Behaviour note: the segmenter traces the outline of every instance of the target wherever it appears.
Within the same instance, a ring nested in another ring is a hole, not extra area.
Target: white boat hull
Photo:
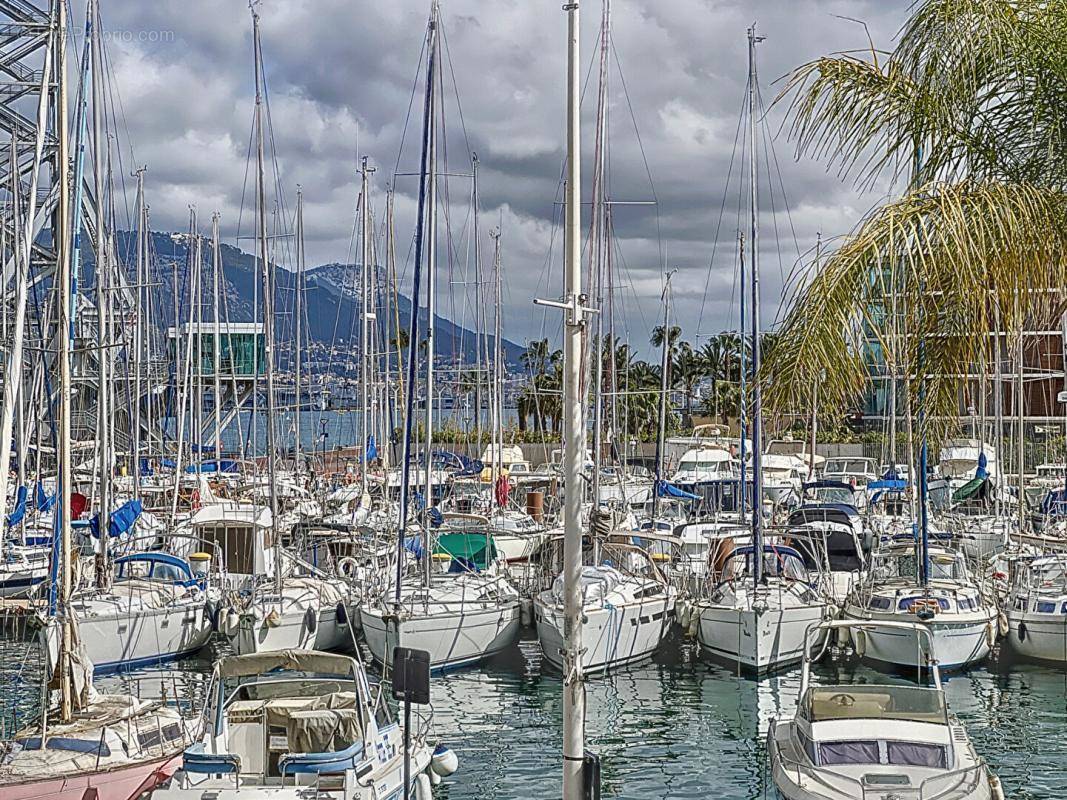
[[[199,651],[211,639],[212,627],[203,602],[122,615],[80,617],[78,621],[79,634],[96,675],[170,661]],[[48,630],[53,633],[58,626],[49,626]]]
[[[391,662],[393,648],[398,645],[428,651],[431,657],[431,670],[438,671],[456,669],[474,664],[507,648],[515,641],[520,625],[520,605],[517,599],[513,602],[481,608],[474,607],[425,615],[403,612],[399,623],[393,613],[380,604],[362,607],[360,614],[362,629],[373,658],[381,665]]]
[[[1009,611],[1007,642],[1013,652],[1020,657],[1048,662],[1067,663],[1067,616],[1060,614],[1042,614],[1030,612]]]
[[[609,671],[651,658],[655,653],[673,622],[675,609],[675,597],[661,596],[637,603],[585,609],[582,627],[582,669],[586,674]],[[536,627],[544,658],[557,669],[563,669],[563,611],[561,607],[545,604],[538,598],[535,602]]]
[[[826,610],[825,605],[802,605],[767,608],[757,613],[749,604],[739,607],[701,603],[696,606],[699,616],[698,639],[702,652],[713,659],[740,666],[744,670],[760,674],[773,671],[798,663],[803,659],[805,638],[808,627],[823,620]]]
[[[972,614],[940,615],[934,620],[925,622],[933,637],[933,651],[937,656],[941,670],[960,669],[984,660],[988,655],[995,636],[995,616],[990,612],[989,616]],[[925,654],[921,654],[914,634],[880,628],[872,628],[863,632],[863,643],[856,648],[864,658],[892,665],[909,668],[925,666]],[[846,608],[844,618],[854,620],[897,621],[904,619],[901,615],[864,613],[858,615],[850,608]],[[917,621],[913,615],[907,615],[907,621]]]

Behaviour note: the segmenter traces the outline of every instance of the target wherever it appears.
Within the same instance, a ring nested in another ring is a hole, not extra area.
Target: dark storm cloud
[[[658,312],[663,267],[677,268],[675,308],[688,336],[736,325],[736,182],[715,244],[715,236],[745,84],[747,26],[755,19],[767,40],[759,49],[761,85],[768,103],[778,90],[771,82],[818,54],[866,46],[864,28],[839,17],[864,19],[877,45],[889,48],[909,0],[614,0],[609,122],[611,195],[620,199],[658,199],[657,206],[617,207],[620,325],[642,350]],[[379,215],[396,160],[417,70],[429,2],[408,0],[380,3],[346,0],[264,0],[256,7],[261,15],[277,173],[290,207],[299,183],[305,192],[309,261],[331,262],[349,259],[359,156],[368,155],[379,168],[374,178]],[[557,206],[563,142],[566,19],[557,0],[442,0],[449,63],[445,75],[449,165],[457,172],[469,172],[468,147],[479,154],[484,231],[501,220],[507,285],[505,332],[518,341],[558,330],[558,320],[531,305],[533,295],[558,295],[561,276]],[[148,183],[155,227],[184,229],[190,204],[198,206],[203,220],[217,208],[232,238],[240,215],[247,233],[251,208],[245,196],[253,91],[251,19],[244,0],[110,0],[102,6],[111,35],[110,53],[135,158],[149,166]],[[762,201],[765,320],[774,320],[783,282],[797,256],[813,247],[817,230],[830,237],[847,231],[878,197],[858,194],[819,164],[793,161],[793,147],[780,136],[774,145],[789,203],[790,219],[777,186]],[[400,254],[405,254],[414,210],[415,180],[401,177],[396,184]],[[595,61],[600,3],[583,0],[582,73]],[[452,180],[452,222],[462,259],[468,222],[469,183]],[[589,81],[583,106],[586,189],[591,176],[596,79]],[[417,159],[419,98],[414,100],[400,171],[413,170]],[[772,109],[767,126],[775,133],[781,121]]]

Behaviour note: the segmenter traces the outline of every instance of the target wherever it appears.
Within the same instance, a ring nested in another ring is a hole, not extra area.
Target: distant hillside
[[[350,265],[328,264],[308,269],[305,277],[308,329],[312,339],[326,346],[356,341],[358,337],[358,269]],[[150,240],[156,274],[151,277],[156,300],[157,317],[161,325],[171,325],[173,318],[173,278],[176,265],[179,287],[186,292],[187,235],[153,232]],[[251,254],[226,244],[221,247],[226,282],[224,309],[232,322],[252,322],[258,277],[255,258]],[[475,363],[478,337],[472,332],[436,314],[436,352],[445,359],[459,358],[466,363]],[[280,268],[276,274],[276,306],[278,336],[287,338],[291,335],[295,274]],[[120,256],[129,262],[131,275],[136,256],[133,234],[118,232],[117,246]],[[525,348],[505,338],[502,342],[506,363],[517,365]],[[406,330],[410,323],[411,304],[408,297],[401,295],[398,301],[401,328]],[[86,249],[83,253],[84,275],[82,284],[88,286],[93,280],[93,254]],[[204,253],[206,283],[211,280],[209,247],[205,242]],[[420,313],[420,339],[426,331],[428,316],[424,308]],[[493,337],[488,335],[488,347],[493,348]]]

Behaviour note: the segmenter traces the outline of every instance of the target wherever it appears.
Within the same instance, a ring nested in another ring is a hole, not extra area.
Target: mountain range
[[[359,265],[331,263],[307,268],[305,275],[306,330],[311,340],[327,347],[350,348],[359,338]],[[188,235],[183,233],[152,232],[150,245],[155,318],[163,325],[171,326],[174,316],[173,285],[176,274],[181,295],[187,294]],[[223,318],[233,322],[250,322],[257,318],[255,304],[260,278],[257,260],[253,255],[230,245],[222,244],[220,248],[225,286],[221,303]],[[435,315],[435,352],[444,360],[472,364],[477,362],[478,338],[474,332],[439,315]],[[291,336],[296,274],[286,269],[277,269],[275,273],[275,294],[276,330],[279,338]],[[132,277],[136,258],[136,234],[120,231],[116,237],[116,248]],[[202,242],[204,298],[209,299],[212,279],[210,241]],[[516,366],[526,348],[502,336],[502,348],[506,364]],[[400,293],[396,299],[401,331],[410,330],[411,301]],[[93,253],[83,247],[83,287],[93,282]],[[421,308],[419,314],[420,340],[426,336],[428,310]],[[486,339],[491,353],[495,338],[487,334]],[[458,297],[455,305],[463,305]]]

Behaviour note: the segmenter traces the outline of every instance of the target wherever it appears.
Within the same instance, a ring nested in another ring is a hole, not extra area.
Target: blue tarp
[[[139,474],[143,476],[150,476],[154,474],[154,470],[152,469],[148,458],[143,457],[139,459]]]
[[[141,501],[132,499],[110,515],[110,520],[108,531],[110,537],[115,538],[131,530],[136,521],[141,514],[143,509]],[[100,538],[99,519],[99,513],[90,519],[89,524],[92,535],[96,538]]]
[[[987,478],[989,474],[987,468],[988,461],[985,453],[982,450],[979,454],[975,476],[976,478],[983,479]]]
[[[667,481],[658,481],[658,495],[661,497],[668,497],[691,500],[701,500],[701,496],[683,490]]]
[[[366,448],[366,464],[378,458],[378,452],[374,436],[370,435],[368,438]]]
[[[49,497],[45,495],[42,483],[38,482],[36,489],[36,505],[39,512],[48,512],[54,507],[56,500],[56,494]]]
[[[221,459],[205,461],[198,464],[190,464],[185,469],[185,473],[239,473],[239,464],[235,460]]]
[[[897,478],[887,478],[880,480],[874,481],[867,484],[867,490],[873,490],[902,491],[907,488],[907,481]]]
[[[16,501],[14,509],[7,517],[6,523],[9,528],[17,525],[22,521],[25,516],[27,503],[27,488],[24,486],[19,486],[16,493]]]

